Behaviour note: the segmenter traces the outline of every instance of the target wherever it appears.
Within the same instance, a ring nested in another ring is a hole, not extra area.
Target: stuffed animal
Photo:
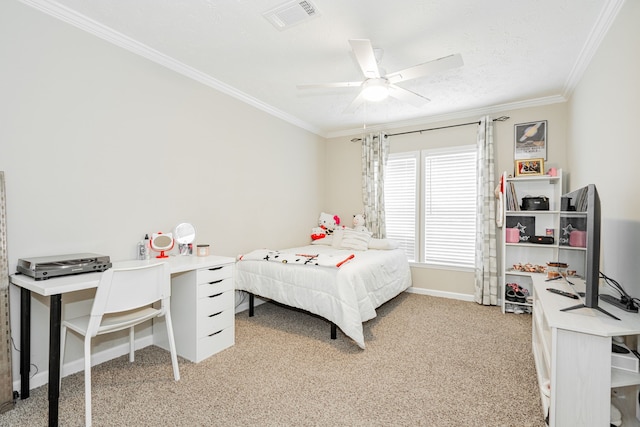
[[[340,218],[336,215],[331,214],[323,212],[319,215],[318,223],[318,227],[314,227],[311,231],[311,236],[312,240],[318,240],[323,238],[328,235],[332,235],[334,230],[340,227]]]
[[[363,214],[355,214],[357,215],[353,215],[353,229],[356,231],[363,231],[368,232],[368,231],[365,225],[366,221],[365,220],[365,215]]]
[[[340,219],[338,215],[329,214],[329,213],[322,212],[320,215],[318,225],[325,230],[327,235],[331,235],[335,229],[340,226]]]
[[[326,237],[326,230],[321,227],[313,227],[311,233],[311,239],[314,240],[318,240]]]

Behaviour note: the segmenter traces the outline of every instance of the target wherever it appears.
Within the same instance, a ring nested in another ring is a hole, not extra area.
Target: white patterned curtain
[[[498,284],[496,240],[494,190],[495,185],[493,137],[493,120],[487,115],[481,119],[478,129],[477,142],[478,165],[477,169],[478,177],[476,239],[475,286],[475,300],[478,304],[487,305],[498,305]]]
[[[368,229],[373,233],[373,237],[378,238],[384,238],[386,234],[384,204],[384,173],[387,162],[389,151],[389,144],[387,136],[382,133],[366,135],[362,142],[362,180],[363,200],[365,219]]]

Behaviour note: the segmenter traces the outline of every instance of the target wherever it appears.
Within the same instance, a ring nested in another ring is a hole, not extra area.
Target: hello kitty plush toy
[[[366,229],[365,223],[366,223],[364,214],[357,214],[353,216],[353,229],[356,231],[361,231],[368,232],[367,227]]]
[[[327,236],[326,231],[326,230],[321,227],[313,227],[311,233],[311,239],[313,240],[317,240],[325,238]]]
[[[329,214],[329,213],[322,212],[320,215],[318,225],[325,230],[327,235],[331,235],[335,229],[337,229],[340,225],[340,219],[338,215]]]
[[[312,240],[318,240],[324,238],[328,235],[332,235],[334,230],[340,227],[340,218],[336,215],[331,214],[322,212],[319,217],[318,223],[318,227],[312,228],[311,232],[311,236]]]

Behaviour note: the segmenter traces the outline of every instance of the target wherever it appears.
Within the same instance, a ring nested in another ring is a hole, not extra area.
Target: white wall
[[[324,143],[323,139],[17,2],[0,2],[0,168],[6,175],[9,269],[14,272],[18,258],[81,252],[95,252],[110,255],[113,260],[133,259],[137,242],[146,233],[171,230],[181,221],[193,222],[197,230],[197,243],[210,243],[215,254],[233,256],[257,247],[285,247],[308,242],[310,228],[316,224],[324,191]],[[32,356],[41,374],[47,370],[47,299],[37,299],[33,306]],[[11,286],[11,320],[14,342],[19,345],[19,292]],[[89,294],[72,296],[84,308]],[[18,378],[18,352],[14,352],[14,379]],[[81,355],[79,343],[70,353],[70,357]],[[96,351],[111,347],[109,342],[97,346]]]
[[[618,280],[631,295],[640,298],[640,191],[637,165],[640,158],[640,147],[638,135],[638,124],[640,120],[640,41],[640,1],[626,1],[611,29],[605,37],[570,100],[568,110],[569,118],[568,159],[571,172],[570,182],[573,189],[592,183],[597,186],[602,206],[602,235],[603,245],[601,269],[605,274]]]

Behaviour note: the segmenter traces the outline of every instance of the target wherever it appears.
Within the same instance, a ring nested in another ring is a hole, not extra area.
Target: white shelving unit
[[[584,270],[584,261],[582,261],[582,268],[573,268],[575,260],[568,262],[559,242],[560,231],[560,218],[566,214],[560,211],[561,197],[564,193],[563,172],[559,169],[556,177],[547,175],[524,177],[509,177],[505,171],[502,177],[504,185],[503,210],[503,224],[501,236],[502,248],[501,260],[502,264],[501,293],[502,309],[503,313],[519,307],[530,313],[532,305],[530,302],[515,302],[506,300],[507,283],[515,283],[528,291],[529,295],[533,296],[534,289],[532,285],[531,272],[514,270],[514,265],[521,265],[530,264],[534,266],[546,266],[548,262],[557,261],[569,263],[572,268],[579,272]],[[524,227],[531,228],[532,217],[535,222],[534,230],[526,230],[530,235],[543,236],[547,235],[547,229],[553,230],[554,244],[538,244],[521,241],[517,243],[506,243],[506,236],[508,225],[518,224]],[[517,210],[510,206],[507,194],[507,190],[516,195],[514,199],[518,206],[522,206],[523,197],[530,196],[534,197],[543,196],[549,200],[549,210]],[[584,260],[584,251],[572,251],[581,254]]]

